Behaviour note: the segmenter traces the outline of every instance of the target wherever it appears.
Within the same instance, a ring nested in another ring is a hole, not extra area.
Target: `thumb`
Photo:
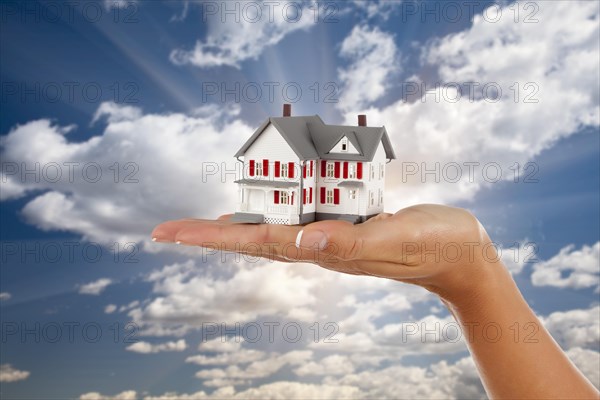
[[[343,221],[322,221],[308,225],[298,233],[295,244],[299,249],[317,251],[323,253],[340,260],[347,261],[356,260],[362,258],[364,247],[364,239],[360,225],[354,225],[349,222]]]

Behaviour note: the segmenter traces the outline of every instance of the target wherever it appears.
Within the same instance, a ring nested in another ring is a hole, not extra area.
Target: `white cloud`
[[[204,341],[198,346],[198,350],[202,351],[211,352],[222,352],[226,353],[235,352],[239,351],[244,341],[244,339],[238,336],[231,338],[223,336]]]
[[[362,393],[359,389],[348,386],[340,386],[321,384],[314,384],[284,381],[270,383],[238,392],[231,386],[222,387],[209,394],[203,391],[187,394],[172,392],[168,392],[158,396],[147,396],[143,398],[146,400],[190,400],[213,399],[246,399],[250,398],[271,399],[338,399],[342,399],[361,398]],[[89,400],[96,399],[99,397],[92,397],[84,400]],[[92,394],[96,396],[103,396],[96,393]]]
[[[110,314],[116,311],[117,310],[117,306],[113,304],[110,304],[105,307],[104,311],[106,314]]]
[[[232,156],[240,145],[251,135],[253,128],[232,118],[228,110],[212,110],[212,113],[190,117],[182,114],[143,114],[138,108],[102,103],[93,120],[106,117],[107,125],[102,134],[83,141],[68,141],[68,134],[76,128],[72,126],[61,127],[48,120],[42,119],[17,126],[1,138],[3,163],[17,166],[16,172],[7,175],[5,167],[2,193],[6,195],[3,185],[8,184],[12,198],[44,191],[28,202],[22,211],[27,221],[44,230],[67,230],[81,234],[87,239],[102,243],[150,242],[149,234],[156,224],[168,219],[198,216],[208,216],[232,211],[236,197],[235,169],[238,163]],[[34,168],[37,164],[39,169],[38,177],[21,175],[25,168]],[[55,183],[56,170],[62,174]],[[154,250],[161,245],[153,245]]]
[[[267,357],[267,353],[258,350],[248,349],[241,349],[234,352],[224,352],[214,356],[198,355],[187,357],[185,362],[201,365],[222,365],[243,364],[261,360]]]
[[[294,273],[298,266],[287,268],[278,263],[264,262],[247,266],[241,263],[230,277],[212,277],[212,272],[223,271],[223,266],[211,267],[208,263],[199,268],[192,260],[185,263],[170,265],[149,274],[148,281],[153,282],[153,292],[156,296],[143,306],[132,309],[129,314],[146,334],[181,334],[192,328],[198,328],[207,323],[219,324],[225,322],[232,324],[251,321],[260,316],[284,316],[296,309],[316,304],[317,300],[311,289],[319,283],[315,280]]]
[[[338,71],[339,77],[343,85],[338,105],[343,110],[355,113],[367,105],[379,99],[384,95],[394,73],[400,72],[397,48],[395,44],[393,35],[382,31],[376,27],[372,28],[365,26],[355,26],[341,44],[340,55],[351,61],[350,65]]]
[[[382,368],[379,360],[371,365],[355,357],[356,351],[361,352],[361,346],[355,347],[353,342],[343,341],[344,348],[335,347],[335,350],[349,350],[343,354],[330,354],[317,359],[315,351],[296,350],[285,353],[269,353],[257,351],[254,359],[235,358],[236,354],[254,350],[236,347],[220,347],[218,341],[212,341],[208,348],[225,351],[212,358],[229,357],[223,368],[203,369],[196,374],[206,386],[218,388],[210,394],[204,391],[188,394],[166,393],[161,396],[145,398],[163,399],[270,398],[395,398],[401,392],[405,398],[424,398],[433,399],[462,398],[485,399],[486,395],[471,357],[464,357],[455,362],[441,361],[425,366],[401,365],[402,354],[407,354],[404,347],[416,349],[421,336],[416,340],[403,341],[394,329],[396,325],[390,324],[377,331],[379,337],[370,343],[372,353],[382,345],[382,337],[389,342],[387,362]],[[600,335],[597,316],[600,310],[597,306],[586,310],[573,310],[553,313],[541,320],[565,350],[570,358],[598,388],[600,377],[598,343]],[[318,377],[322,380],[316,383],[294,382],[279,380],[236,392],[235,386],[252,384],[254,379],[264,379],[280,372],[286,366],[290,366],[297,377]],[[449,322],[429,315],[420,321],[428,321],[427,331],[431,332],[436,321]],[[195,356],[185,361],[201,365],[212,365]],[[430,353],[424,347],[415,354]]]
[[[184,0],[182,3],[183,3],[182,9],[180,13],[172,15],[170,19],[170,22],[176,22],[185,20],[187,18],[189,11],[190,3],[188,0]]]
[[[120,312],[128,311],[136,307],[140,304],[140,302],[139,300],[135,300],[129,303],[130,304],[120,306],[118,310]]]
[[[381,346],[384,354],[388,353],[391,348],[399,347],[394,357],[406,354],[430,354],[455,353],[465,351],[466,347],[462,335],[460,328],[454,319],[450,316],[442,318],[432,315],[428,315],[417,321],[388,324],[379,329],[373,333],[373,338],[374,342]]]
[[[293,372],[300,376],[312,375],[331,376],[347,375],[354,372],[354,366],[351,360],[347,356],[335,354],[323,358],[317,361],[313,361],[303,364]]]
[[[311,383],[280,381],[265,384],[237,392],[232,386],[223,387],[209,394],[203,391],[189,394],[166,393],[161,396],[147,397],[147,399],[176,400],[232,398],[236,399],[253,398],[288,399],[304,399],[309,398],[334,399],[385,398],[397,398],[400,392],[403,398],[419,398],[436,399],[461,398],[484,399],[485,395],[473,363],[470,358],[464,358],[451,365],[444,361],[434,364],[428,368],[405,366],[394,366],[374,371],[366,371],[339,377],[329,377],[320,383]]]
[[[12,367],[11,364],[2,364],[0,367],[0,382],[14,382],[27,379],[31,373],[28,371],[18,370]]]
[[[566,311],[560,311],[554,312],[542,318],[542,322],[554,338],[565,350],[577,347],[596,349],[600,346],[600,321],[598,316],[600,315],[600,306],[596,306],[589,309],[577,309]]]
[[[387,203],[391,210],[422,202],[445,203],[471,199],[482,187],[491,185],[495,179],[496,163],[502,168],[504,181],[514,179],[514,172],[508,168],[519,162],[522,174],[526,163],[561,139],[577,132],[584,126],[599,126],[598,95],[599,19],[599,3],[582,1],[578,2],[540,2],[539,23],[515,23],[512,18],[503,18],[496,23],[485,22],[481,17],[475,18],[472,26],[464,31],[445,36],[426,45],[423,55],[423,69],[437,71],[442,86],[420,100],[409,103],[399,101],[381,109],[373,107],[366,111],[370,125],[385,125],[395,147],[398,160],[389,165]],[[479,88],[488,83],[496,83],[504,90],[500,100],[494,103],[481,96],[470,99],[466,92],[454,103],[452,99],[457,92],[448,83],[465,83],[470,81],[479,83]],[[533,92],[535,86],[524,89],[530,81],[540,89],[535,96],[539,103],[524,103],[524,96]],[[510,88],[517,81],[521,91],[517,104]],[[355,110],[345,115],[346,123],[355,124]],[[438,169],[437,180],[434,174],[424,175],[425,169],[434,170]],[[465,162],[479,163],[471,173]],[[417,172],[410,176],[410,169],[416,166]],[[456,171],[460,173],[460,179],[454,183]],[[437,94],[441,99],[436,102],[432,94]],[[436,80],[428,74],[429,82]],[[519,182],[523,184],[524,175]]]
[[[140,108],[132,106],[122,105],[111,102],[102,102],[93,116],[92,123],[93,124],[104,118],[110,123],[114,123],[137,120],[142,117],[142,112]]]
[[[267,377],[272,375],[286,365],[297,366],[304,364],[312,357],[312,351],[304,350],[298,350],[280,354],[272,354],[266,359],[254,361],[245,366],[241,367],[238,365],[230,365],[225,368],[202,369],[196,373],[196,377],[204,380],[204,384],[208,386],[222,386],[222,379],[229,379],[242,381]]]
[[[127,390],[115,395],[109,396],[101,394],[97,392],[91,392],[83,394],[78,398],[81,400],[137,400],[138,398],[137,392],[132,390]]]
[[[339,378],[328,378],[324,379],[324,384],[357,387],[364,393],[363,398],[396,398],[400,392],[403,398],[419,398],[436,399],[459,398],[486,398],[485,393],[479,380],[477,372],[471,359],[467,357],[460,360],[453,364],[444,361],[434,364],[427,368],[396,365],[381,369],[364,371]]]
[[[179,340],[156,344],[152,344],[148,342],[142,341],[137,342],[127,347],[126,346],[126,350],[139,353],[146,354],[156,353],[163,352],[179,352],[184,351],[187,347],[186,341],[183,339]]]
[[[561,249],[560,252],[549,260],[540,262],[534,265],[534,270],[531,276],[532,283],[536,286],[548,286],[577,289],[593,287],[600,288],[600,242],[591,246],[583,245],[580,250],[576,250],[574,245],[570,245]]]
[[[272,2],[265,5],[260,0],[249,5],[243,2],[231,3],[230,9],[238,8],[237,16],[239,20],[235,20],[236,16],[223,14],[227,3],[214,3],[217,9],[216,13],[205,13],[206,23],[208,27],[208,32],[205,40],[198,40],[192,49],[177,49],[171,52],[169,60],[178,65],[188,64],[204,68],[223,66],[230,66],[238,68],[243,61],[252,59],[256,60],[266,48],[274,46],[292,32],[308,29],[315,24],[313,15],[309,8],[310,2],[298,2],[291,6],[287,3],[280,3]],[[300,11],[300,18],[295,14],[296,6]]]
[[[1,292],[0,295],[0,301],[6,301],[11,299],[12,297],[12,295],[10,293],[6,292]]]
[[[374,0],[354,0],[353,4],[354,4],[359,14],[367,18],[373,18],[378,17],[384,20],[388,20],[392,12],[399,7],[402,1]]]
[[[597,389],[600,389],[600,353],[597,351],[576,347],[567,351],[567,355],[580,370],[591,382]]]
[[[79,286],[79,293],[89,295],[100,295],[107,287],[113,283],[112,279],[106,278],[102,278],[95,281]]]
[[[137,8],[132,8],[138,6],[138,1],[136,0],[104,0],[104,6],[107,11],[111,10],[112,8],[123,9],[127,9],[128,7],[132,10],[137,10]]]
[[[270,383],[236,393],[231,393],[233,398],[240,399],[256,398],[267,399],[338,399],[360,398],[361,393],[359,389],[349,386],[344,386],[317,384],[310,384],[304,383],[283,381],[279,382]],[[216,395],[215,398],[220,398]]]

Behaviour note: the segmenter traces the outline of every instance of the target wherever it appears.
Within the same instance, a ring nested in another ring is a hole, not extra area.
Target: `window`
[[[263,164],[259,162],[256,162],[255,165],[255,175],[258,176],[262,176],[263,174]]]
[[[312,196],[312,188],[310,188],[310,190],[305,188],[304,190],[303,188],[303,204],[308,204],[312,203],[311,194]]]
[[[353,200],[356,199],[356,190],[349,190],[349,198]]]
[[[384,174],[385,166],[384,164],[380,164],[380,179],[383,179],[384,178]]]
[[[284,191],[275,190],[274,193],[274,204],[280,204],[293,205],[294,203],[294,194],[292,191],[291,196],[288,192]]]
[[[321,199],[320,197],[321,204],[330,204],[328,205],[334,204],[338,205],[340,201],[339,194],[340,193],[338,188],[331,189],[327,189],[323,186],[321,189]]]
[[[280,194],[280,203],[283,204],[289,204],[289,196],[287,192],[283,191],[281,191]]]
[[[373,191],[369,191],[370,203],[371,206],[375,205],[374,204],[374,196]]]
[[[289,168],[288,163],[282,163],[281,166],[281,176],[287,178],[288,176],[288,170],[289,172],[288,166]]]
[[[326,203],[329,204],[333,204],[334,201],[333,190],[327,190],[326,195]]]
[[[345,152],[348,150],[347,141],[347,139],[343,139],[341,145],[341,150]]]
[[[356,178],[356,174],[354,164],[352,163],[350,163],[349,168],[348,176],[350,179],[354,179]]]
[[[331,178],[335,177],[335,168],[334,163],[330,162],[328,162],[326,168],[327,174],[325,175],[329,178]]]
[[[380,189],[379,192],[379,201],[378,205],[383,205],[383,190]]]
[[[375,175],[375,169],[373,165],[371,163],[370,167],[371,179],[374,179]]]

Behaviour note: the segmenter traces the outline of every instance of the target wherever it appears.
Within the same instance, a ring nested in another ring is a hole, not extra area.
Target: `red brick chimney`
[[[285,103],[287,104],[283,104],[283,117],[290,117],[291,115],[291,104]]]
[[[358,115],[358,126],[367,126],[367,120],[366,115],[360,114],[362,115]]]

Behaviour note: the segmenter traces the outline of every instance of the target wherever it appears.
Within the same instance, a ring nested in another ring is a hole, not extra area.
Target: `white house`
[[[316,220],[341,219],[355,223],[363,221],[383,211],[385,172],[385,164],[396,157],[384,127],[366,127],[366,116],[358,115],[359,126],[345,126],[327,125],[317,116],[291,116],[291,106],[285,103],[283,117],[270,117],[261,125],[234,156],[243,164],[243,176],[235,182],[239,185],[239,196],[238,207],[232,219],[237,222],[283,224],[305,224]]]

